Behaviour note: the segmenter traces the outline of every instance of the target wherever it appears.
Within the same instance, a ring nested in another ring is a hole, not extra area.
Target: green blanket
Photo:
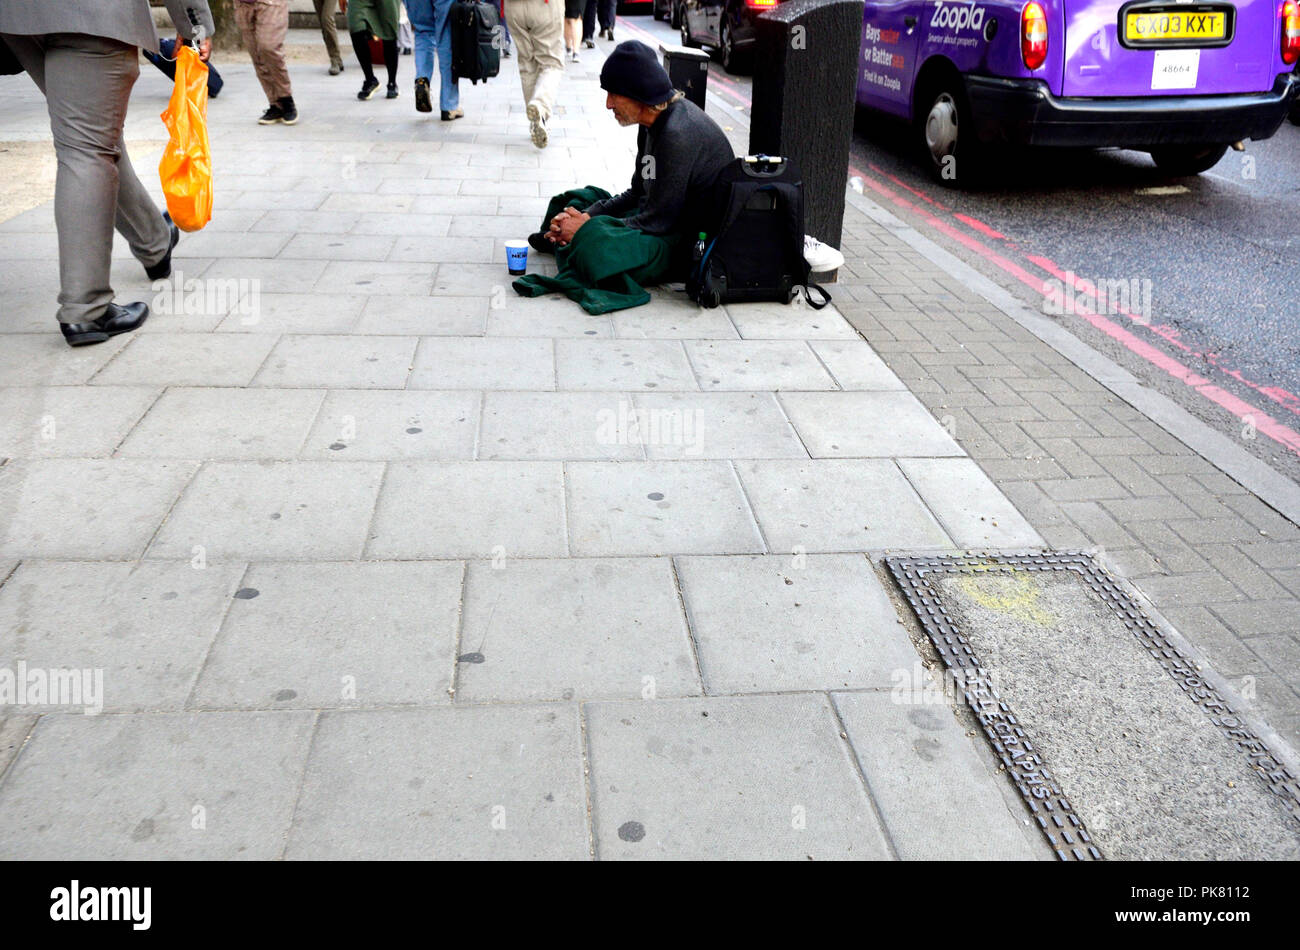
[[[642,285],[662,283],[669,271],[675,242],[630,228],[620,219],[604,215],[591,218],[576,233],[572,242],[556,251],[558,274],[554,277],[532,274],[516,279],[511,286],[522,296],[534,297],[549,293],[563,293],[576,302],[589,314],[596,315],[646,304],[652,299]],[[608,193],[595,186],[566,192],[553,198],[544,220],[548,226],[551,218],[568,206],[581,210],[594,201],[609,197]]]

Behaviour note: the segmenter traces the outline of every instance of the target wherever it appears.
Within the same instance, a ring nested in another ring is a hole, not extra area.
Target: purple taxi
[[[1175,3],[1134,0],[1000,0],[955,3],[948,0],[866,0],[857,93],[858,104],[911,120],[939,180],[954,185],[973,178],[992,145],[1119,147],[1148,151],[1159,168],[1173,175],[1197,174],[1215,165],[1229,146],[1247,139],[1266,139],[1278,129],[1300,84],[1292,72],[1300,55],[1300,7],[1295,0],[1246,0]]]

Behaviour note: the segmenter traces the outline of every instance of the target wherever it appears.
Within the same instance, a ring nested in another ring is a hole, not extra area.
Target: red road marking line
[[[1110,320],[1098,314],[1080,311],[1078,315],[1137,355],[1195,390],[1205,398],[1243,420],[1252,422],[1256,430],[1300,455],[1300,433],[1281,423],[1266,413],[1214,384],[1177,360]],[[891,190],[854,166],[850,166],[850,172],[860,177],[868,187],[897,205],[911,210],[933,227],[957,240],[1041,294],[1045,293],[1044,281],[1035,277],[974,238],[959,231]]]

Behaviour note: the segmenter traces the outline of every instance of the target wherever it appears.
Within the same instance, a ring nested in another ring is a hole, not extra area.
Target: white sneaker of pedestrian
[[[843,266],[845,259],[842,253],[810,235],[805,235],[804,252],[805,260],[813,272],[827,272],[835,270]]]
[[[530,133],[533,144],[539,149],[546,148],[548,143],[548,135],[546,118],[542,115],[537,103],[528,103],[526,113],[530,123]]]

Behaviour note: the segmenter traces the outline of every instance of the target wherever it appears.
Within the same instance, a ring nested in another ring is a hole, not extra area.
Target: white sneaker
[[[576,64],[580,62],[579,52],[575,49],[571,51],[570,58],[570,62]]]
[[[846,262],[842,253],[810,235],[805,235],[804,256],[812,272],[827,272],[837,270]]]
[[[547,120],[542,114],[536,103],[528,103],[526,113],[530,123],[530,133],[533,144],[540,149],[547,147],[548,141]]]

